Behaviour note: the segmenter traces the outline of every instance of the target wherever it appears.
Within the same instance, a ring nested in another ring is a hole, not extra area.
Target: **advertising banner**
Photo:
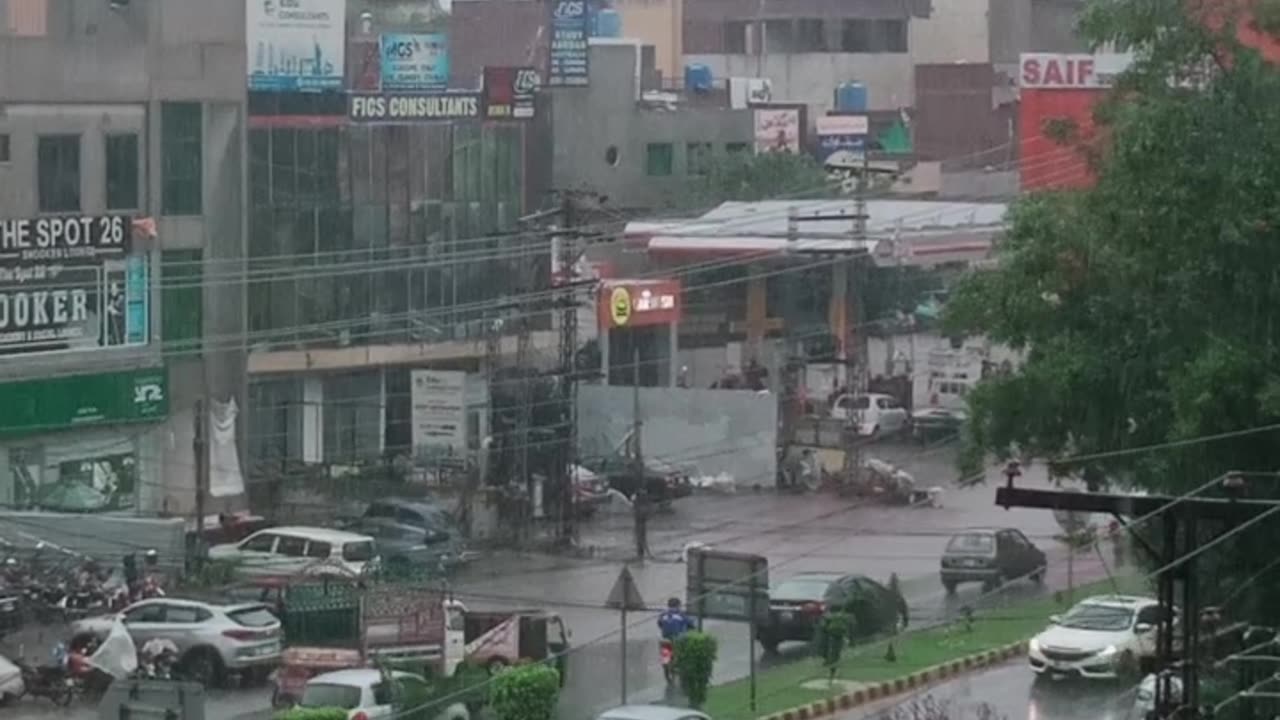
[[[589,20],[587,0],[551,0],[551,38],[549,56],[548,85],[555,87],[577,86],[584,87],[589,84]]]
[[[1132,63],[1132,54],[1117,53],[1105,54],[1024,53],[1020,57],[1019,88],[1100,89],[1112,87],[1116,77]]]
[[[772,152],[800,153],[800,128],[801,118],[799,109],[755,109],[754,114],[755,138],[755,150],[757,154]]]
[[[6,407],[6,412],[0,415],[0,437],[5,438],[32,435],[72,427],[162,421],[169,414],[167,374],[163,367],[101,374],[77,375],[0,384],[0,407]],[[39,398],[39,402],[32,403],[31,398]]]
[[[451,454],[462,454],[466,449],[467,375],[464,371],[411,370],[410,374],[412,442],[415,450],[426,448],[448,448]]]
[[[676,323],[680,321],[682,309],[682,286],[680,280],[608,280],[601,283],[597,306],[599,326],[602,330],[625,327],[640,327]]]
[[[484,72],[484,88],[486,119],[532,119],[535,111],[535,95],[541,83],[541,79],[536,69],[529,67],[485,67]]]
[[[818,138],[817,159],[821,162],[825,162],[838,153],[846,153],[856,155],[865,151],[869,125],[868,117],[864,115],[835,115],[818,117],[814,127]]]
[[[348,98],[348,118],[354,123],[385,123],[396,124],[481,118],[482,98],[481,93],[449,92],[445,93],[405,93],[389,94],[351,93]]]
[[[339,90],[343,88],[345,33],[345,0],[246,0],[246,40],[249,90],[293,92],[300,91]]]
[[[381,48],[381,89],[385,91],[408,91],[445,89],[448,85],[450,71],[447,40],[444,34],[433,33],[429,34],[384,34],[380,36]]]
[[[124,215],[101,216],[0,220],[0,356],[22,353],[95,349],[146,344],[149,332],[149,265],[145,255],[131,256],[132,220]]]

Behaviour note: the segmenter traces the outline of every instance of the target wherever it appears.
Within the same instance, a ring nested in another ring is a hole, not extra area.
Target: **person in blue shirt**
[[[659,616],[657,621],[663,640],[674,641],[685,633],[696,628],[694,620],[682,611],[680,599],[672,597],[668,601],[668,609]]]

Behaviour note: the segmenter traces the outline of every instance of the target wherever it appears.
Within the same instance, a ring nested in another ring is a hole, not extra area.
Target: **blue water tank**
[[[866,112],[868,105],[868,94],[865,84],[855,82],[841,83],[836,89],[834,106],[837,111],[852,112]]]
[[[622,36],[622,19],[620,15],[616,10],[605,8],[594,13],[593,23],[594,27],[594,36],[605,38],[617,38]]]
[[[698,63],[686,65],[684,76],[686,90],[705,93],[710,92],[713,88],[713,79],[712,72],[709,66],[705,64]]]

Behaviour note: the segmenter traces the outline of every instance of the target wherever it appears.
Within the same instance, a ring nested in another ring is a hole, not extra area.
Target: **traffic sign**
[[[606,600],[606,607],[624,610],[645,610],[646,606],[639,592],[634,579],[630,572],[629,568],[624,566]]]

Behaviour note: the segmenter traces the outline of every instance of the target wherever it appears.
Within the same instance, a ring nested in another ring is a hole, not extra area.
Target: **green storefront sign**
[[[0,437],[13,437],[51,432],[75,427],[159,421],[165,419],[169,413],[167,375],[165,368],[150,369],[88,375],[79,375],[0,384]]]

